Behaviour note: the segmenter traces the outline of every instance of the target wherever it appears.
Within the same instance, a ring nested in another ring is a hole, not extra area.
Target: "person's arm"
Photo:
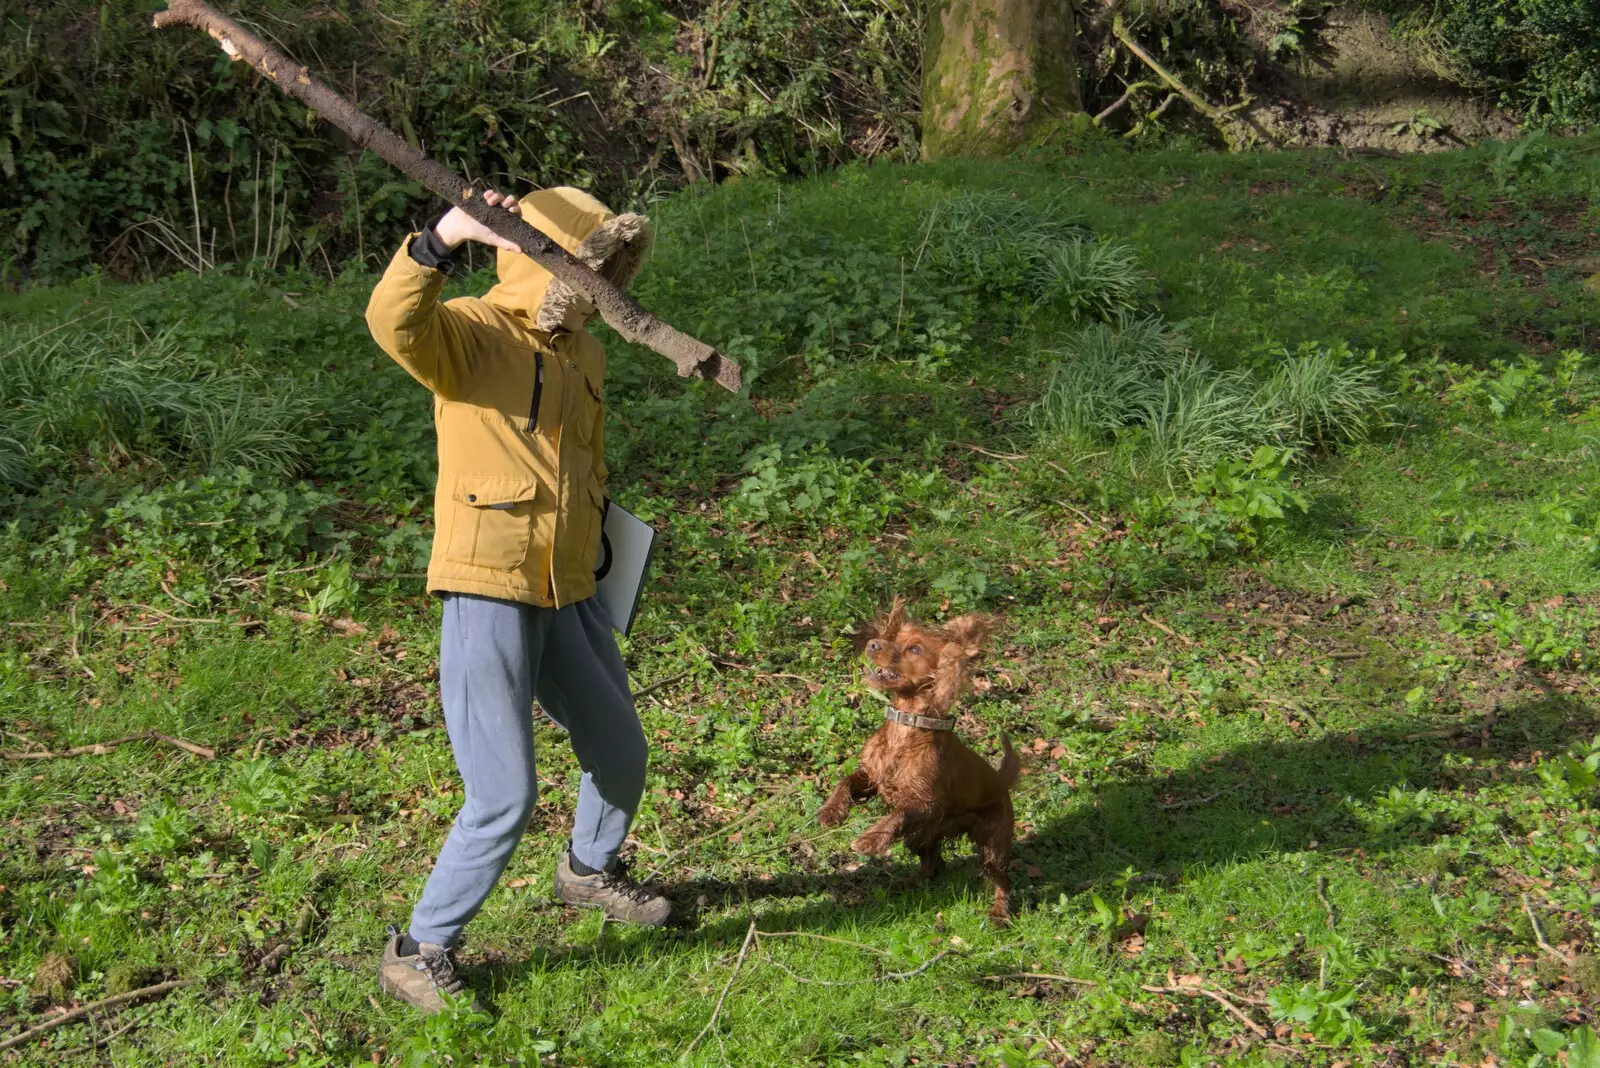
[[[456,207],[420,233],[410,236],[395,256],[370,298],[365,318],[376,342],[420,383],[443,397],[460,396],[470,376],[472,349],[468,323],[437,300],[454,262],[454,253],[464,241],[471,240],[517,252],[520,248],[495,234]],[[518,209],[515,199],[491,192],[484,195],[490,204],[500,204],[514,214]]]

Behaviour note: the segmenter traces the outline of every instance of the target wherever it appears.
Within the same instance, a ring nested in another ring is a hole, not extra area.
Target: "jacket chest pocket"
[[[535,516],[536,481],[529,479],[463,475],[457,478],[451,500],[451,523],[444,558],[451,563],[508,571],[520,568],[527,557]]]

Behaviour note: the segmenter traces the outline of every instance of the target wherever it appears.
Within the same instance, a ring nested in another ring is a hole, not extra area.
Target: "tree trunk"
[[[923,60],[922,147],[925,160],[951,156],[998,155],[1027,144],[1038,143],[1065,129],[1071,115],[1081,110],[1075,58],[1075,22],[1068,0],[940,0],[930,8]]]

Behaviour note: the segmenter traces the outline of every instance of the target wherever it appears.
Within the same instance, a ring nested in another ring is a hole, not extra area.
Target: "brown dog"
[[[935,629],[906,620],[903,603],[897,598],[888,614],[865,630],[865,652],[871,663],[864,675],[868,684],[892,695],[885,723],[866,743],[856,772],[841,781],[817,815],[821,826],[835,826],[845,818],[852,803],[880,795],[890,811],[854,841],[853,848],[866,854],[886,854],[895,840],[903,840],[921,861],[913,882],[933,877],[942,867],[942,841],[965,833],[981,851],[981,870],[996,889],[989,919],[998,926],[1009,923],[1009,876],[1014,818],[1009,791],[1020,773],[1020,763],[1008,738],[1002,735],[1004,755],[998,771],[954,736],[951,711],[967,679],[967,672],[992,624],[985,616],[960,616]]]

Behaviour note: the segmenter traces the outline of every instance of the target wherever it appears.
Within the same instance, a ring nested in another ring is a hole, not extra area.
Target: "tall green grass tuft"
[[[1066,244],[1087,239],[1091,233],[1080,217],[1065,211],[1055,202],[1041,205],[991,189],[955,195],[936,203],[925,220],[932,266],[965,280],[1001,286],[1026,279],[1034,266],[1047,261],[1056,250]]]
[[[1171,479],[1180,473],[1191,476],[1221,460],[1247,454],[1261,444],[1286,443],[1289,423],[1272,405],[1263,404],[1253,378],[1244,371],[1220,371],[1200,356],[1189,356],[1152,389],[1137,413],[1137,428],[1130,436],[1130,458],[1136,472],[1147,469]]]
[[[292,474],[304,461],[313,406],[292,379],[268,377],[246,368],[230,367],[185,347],[172,329],[149,336],[131,322],[101,317],[39,329],[9,332],[0,341],[0,416],[7,433],[0,441],[0,477],[13,486],[37,485],[53,468],[85,462],[114,466],[136,460],[216,470],[239,466],[276,474]]]
[[[1041,204],[993,190],[956,195],[934,205],[925,220],[932,266],[950,277],[1006,295],[1061,307],[1075,321],[1108,321],[1136,312],[1143,304],[1151,277],[1140,268],[1137,251],[1129,246],[1097,238],[1079,216],[1065,211],[1054,201]]]
[[[1187,338],[1158,316],[1124,315],[1112,324],[1096,323],[1071,335],[1051,354],[1059,360],[1043,396],[1031,411],[1031,422],[1044,432],[1090,443],[1108,442],[1135,418],[1157,384],[1182,360]]]
[[[1107,321],[1138,308],[1150,284],[1150,276],[1140,268],[1138,252],[1130,246],[1106,240],[1078,238],[1063,242],[1033,263],[1030,278],[1032,292],[1039,299],[1062,307],[1074,321]]]
[[[1375,424],[1384,420],[1394,407],[1374,368],[1353,362],[1347,346],[1332,350],[1307,344],[1277,366],[1263,388],[1260,400],[1287,423],[1289,436],[1305,445],[1324,449],[1366,440]]]
[[[1043,435],[1088,444],[1119,443],[1132,472],[1191,477],[1222,460],[1246,457],[1263,445],[1297,451],[1324,451],[1365,440],[1394,407],[1375,367],[1357,361],[1346,346],[1330,348],[1308,344],[1278,361],[1264,379],[1243,369],[1222,370],[1188,350],[1185,334],[1157,317],[1122,314],[1114,322],[1090,324],[1069,335],[1051,354],[1058,360],[1044,393],[1030,412],[1030,421]]]

